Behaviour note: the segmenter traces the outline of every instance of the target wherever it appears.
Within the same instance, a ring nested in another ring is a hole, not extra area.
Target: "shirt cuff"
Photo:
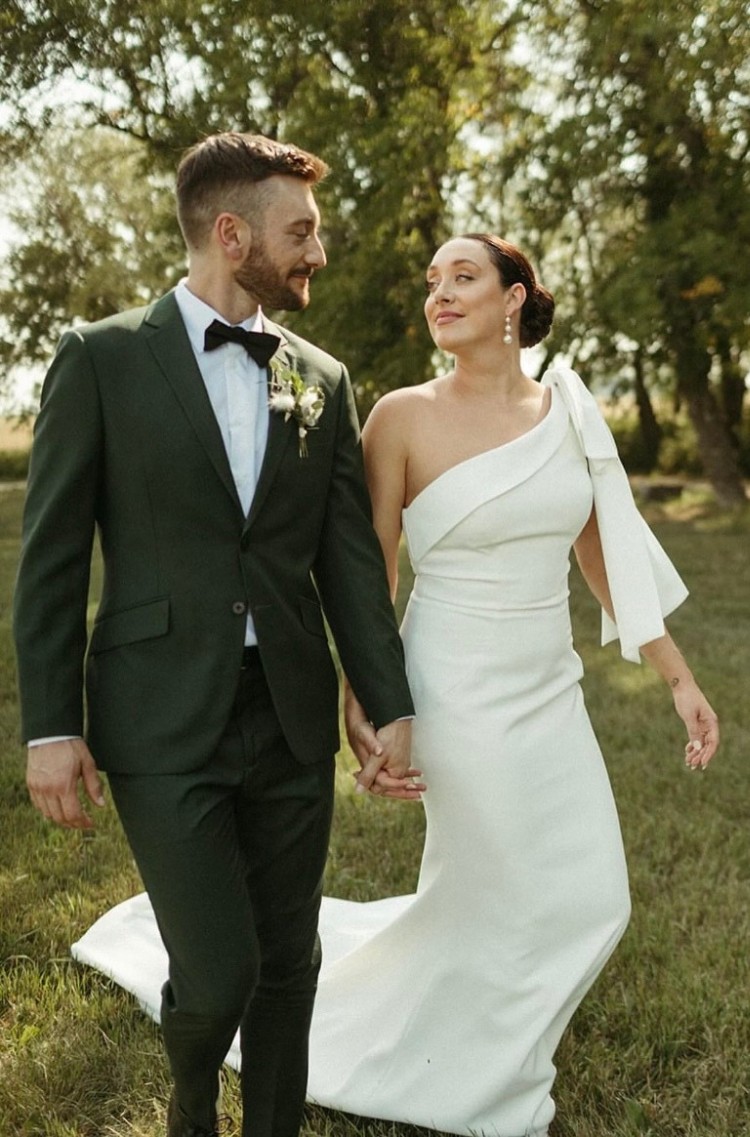
[[[57,736],[51,736],[28,740],[27,747],[31,748],[50,743],[74,740],[82,736],[59,735]]]

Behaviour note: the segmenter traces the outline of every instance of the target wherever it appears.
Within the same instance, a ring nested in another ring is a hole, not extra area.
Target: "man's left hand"
[[[363,737],[361,728],[358,739],[357,756],[363,769],[357,774],[357,792],[362,793],[369,791],[377,795],[410,800],[418,799],[426,788],[424,784],[414,780],[421,776],[421,771],[410,766],[411,736],[411,720],[398,720],[382,726],[377,732],[368,724],[367,738]]]

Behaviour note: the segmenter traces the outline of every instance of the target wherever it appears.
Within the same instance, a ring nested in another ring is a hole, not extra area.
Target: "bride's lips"
[[[439,326],[443,324],[451,323],[463,317],[458,313],[448,311],[450,312],[442,312],[436,317],[435,322],[436,326]]]

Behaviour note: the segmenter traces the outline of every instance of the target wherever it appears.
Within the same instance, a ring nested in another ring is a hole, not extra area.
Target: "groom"
[[[91,826],[78,789],[97,805],[104,804],[97,768],[108,772],[111,792],[153,905],[171,964],[162,997],[162,1028],[175,1087],[168,1108],[168,1137],[211,1137],[218,1132],[219,1069],[239,1025],[242,1061],[243,1137],[296,1137],[305,1097],[308,1034],[320,957],[316,928],[332,806],[335,751],[338,747],[338,683],[323,624],[325,612],[347,677],[378,733],[377,751],[359,774],[360,786],[395,784],[408,773],[411,703],[379,545],[371,526],[351,387],[344,366],[316,347],[268,321],[260,309],[304,309],[313,273],[326,265],[313,189],[328,167],[306,151],[250,134],[226,133],[207,138],[185,154],[177,174],[177,209],[190,263],[187,278],[156,303],[65,334],[46,378],[35,434],[15,603],[15,628],[31,799],[46,817],[70,828]],[[96,528],[105,562],[102,599],[89,640],[86,625],[90,556]],[[268,392],[273,374],[283,387],[270,410]],[[84,742],[84,674],[87,710]]]

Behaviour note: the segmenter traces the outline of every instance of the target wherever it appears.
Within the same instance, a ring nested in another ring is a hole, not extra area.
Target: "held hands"
[[[364,710],[349,689],[345,702],[345,716],[348,739],[361,768],[356,775],[356,793],[370,792],[376,795],[405,800],[419,800],[426,787],[419,779],[422,772],[410,766],[411,732],[411,722],[407,720],[396,721],[383,726],[377,731],[367,719]]]
[[[80,829],[91,829],[94,823],[83,808],[79,799],[78,788],[80,781],[89,800],[99,808],[105,805],[101,783],[94,760],[85,742],[80,738],[47,743],[28,748],[26,780],[32,803],[47,818],[64,827]]]
[[[685,764],[690,769],[705,769],[717,750],[719,742],[719,729],[718,718],[695,681],[691,679],[687,680],[680,679],[672,688],[675,709],[685,725],[689,740],[685,748]]]

